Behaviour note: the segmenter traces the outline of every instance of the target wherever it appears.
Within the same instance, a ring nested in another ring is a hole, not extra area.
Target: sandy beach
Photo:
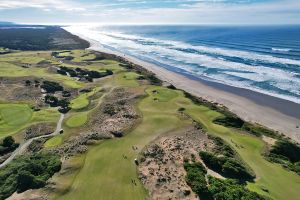
[[[168,70],[164,68],[118,52],[109,49],[104,47],[98,42],[80,35],[77,35],[90,42],[91,45],[89,49],[107,53],[114,54],[138,65],[139,65],[156,74],[158,78],[171,84],[178,88],[190,93],[196,96],[204,98],[210,101],[216,102],[225,106],[231,111],[243,119],[249,121],[261,124],[280,132],[300,143],[300,123],[300,104],[295,103],[290,101],[252,91],[203,80],[190,77]]]

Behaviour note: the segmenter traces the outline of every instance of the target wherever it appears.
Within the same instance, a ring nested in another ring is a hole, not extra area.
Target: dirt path
[[[56,129],[53,133],[46,135],[38,136],[25,141],[22,143],[20,145],[12,154],[10,157],[1,164],[0,163],[0,168],[2,168],[9,164],[15,157],[23,153],[26,149],[31,143],[34,140],[47,137],[58,135],[62,127],[62,123],[64,119],[65,114],[61,114],[59,121],[57,123]]]

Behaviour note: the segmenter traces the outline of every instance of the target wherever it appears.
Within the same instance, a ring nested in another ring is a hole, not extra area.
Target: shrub
[[[49,104],[51,107],[57,107],[58,105],[58,101],[59,101],[56,97],[48,95],[46,95],[45,98],[45,103]]]
[[[298,145],[287,140],[281,139],[282,140],[277,140],[275,144],[272,148],[267,156],[267,157],[270,161],[275,162],[280,164],[284,167],[290,170],[295,172],[300,175],[300,148]]]
[[[42,85],[41,84],[41,88],[42,88],[48,93],[54,93],[58,91],[63,91],[63,88],[59,83],[50,81],[44,81]]]
[[[215,145],[214,148],[214,152],[221,154],[228,157],[234,157],[236,156],[236,152],[232,149],[230,145],[226,144],[220,137],[217,137],[209,135],[208,137],[213,140]]]
[[[25,191],[29,189],[34,189],[42,187],[45,185],[47,180],[55,173],[60,170],[61,166],[60,156],[48,153],[39,153],[32,155],[25,155],[18,157],[0,171],[0,199],[4,199],[12,195],[16,191],[21,192]]]
[[[270,151],[271,154],[273,154],[286,157],[287,159],[293,163],[295,162],[299,162],[300,160],[300,148],[297,144],[290,142],[287,140],[277,140],[275,144]]]
[[[4,155],[15,150],[15,149],[19,147],[19,144],[17,143],[15,143],[15,141],[12,136],[9,136],[5,137],[1,145],[0,146],[0,155]]]
[[[209,196],[209,192],[205,177],[206,171],[205,167],[199,162],[193,163],[184,162],[184,167],[187,173],[186,178],[186,180],[187,184],[191,187],[194,192],[200,196],[200,198],[205,196]]]
[[[238,199],[249,200],[264,200],[268,199],[268,198],[251,191],[247,189],[242,185],[236,181],[231,179],[222,180],[210,176],[208,180],[209,180],[209,191],[215,200],[234,200]]]
[[[12,136],[8,136],[4,138],[2,145],[4,147],[12,147],[12,146],[15,142],[15,141]]]
[[[186,109],[182,107],[181,107],[177,110],[180,112],[184,112]]]
[[[227,127],[240,128],[244,125],[244,121],[238,117],[234,115],[227,115],[225,116],[216,118],[213,122],[217,124],[219,124]]]
[[[259,137],[260,136],[264,135],[275,138],[279,138],[279,136],[276,132],[272,130],[267,128],[260,125],[254,124],[248,123],[250,122],[245,122],[242,128],[244,130],[254,135]]]
[[[236,160],[236,159],[224,156],[217,156],[211,153],[203,151],[199,153],[202,159],[206,166],[215,171],[221,174],[226,177],[231,178],[237,179],[241,181],[250,180],[254,178],[254,177],[241,162]]]

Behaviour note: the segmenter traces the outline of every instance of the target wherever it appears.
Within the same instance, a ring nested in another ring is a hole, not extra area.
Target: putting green
[[[81,94],[75,99],[70,102],[71,104],[71,108],[77,110],[82,109],[88,106],[89,104],[89,97],[93,96],[94,95],[102,89],[99,87],[94,88],[91,92]]]
[[[83,125],[87,122],[88,118],[88,112],[81,112],[79,113],[72,114],[68,119],[67,118],[66,125],[71,128],[79,127]]]
[[[58,135],[50,139],[45,142],[44,147],[49,148],[55,147],[59,145],[63,142],[63,137],[62,135]]]

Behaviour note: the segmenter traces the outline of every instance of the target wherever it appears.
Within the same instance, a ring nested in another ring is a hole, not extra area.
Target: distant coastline
[[[192,94],[223,105],[225,106],[245,120],[255,122],[266,126],[283,133],[287,136],[300,143],[300,129],[296,127],[300,125],[300,104],[299,104],[272,96],[250,90],[226,85],[205,80],[184,74],[180,74],[177,72],[171,71],[151,63],[146,62],[136,58],[104,47],[98,42],[82,35],[76,35],[91,43],[89,49],[106,53],[113,54],[141,66],[154,73],[162,80],[171,84],[178,88],[186,91]]]

